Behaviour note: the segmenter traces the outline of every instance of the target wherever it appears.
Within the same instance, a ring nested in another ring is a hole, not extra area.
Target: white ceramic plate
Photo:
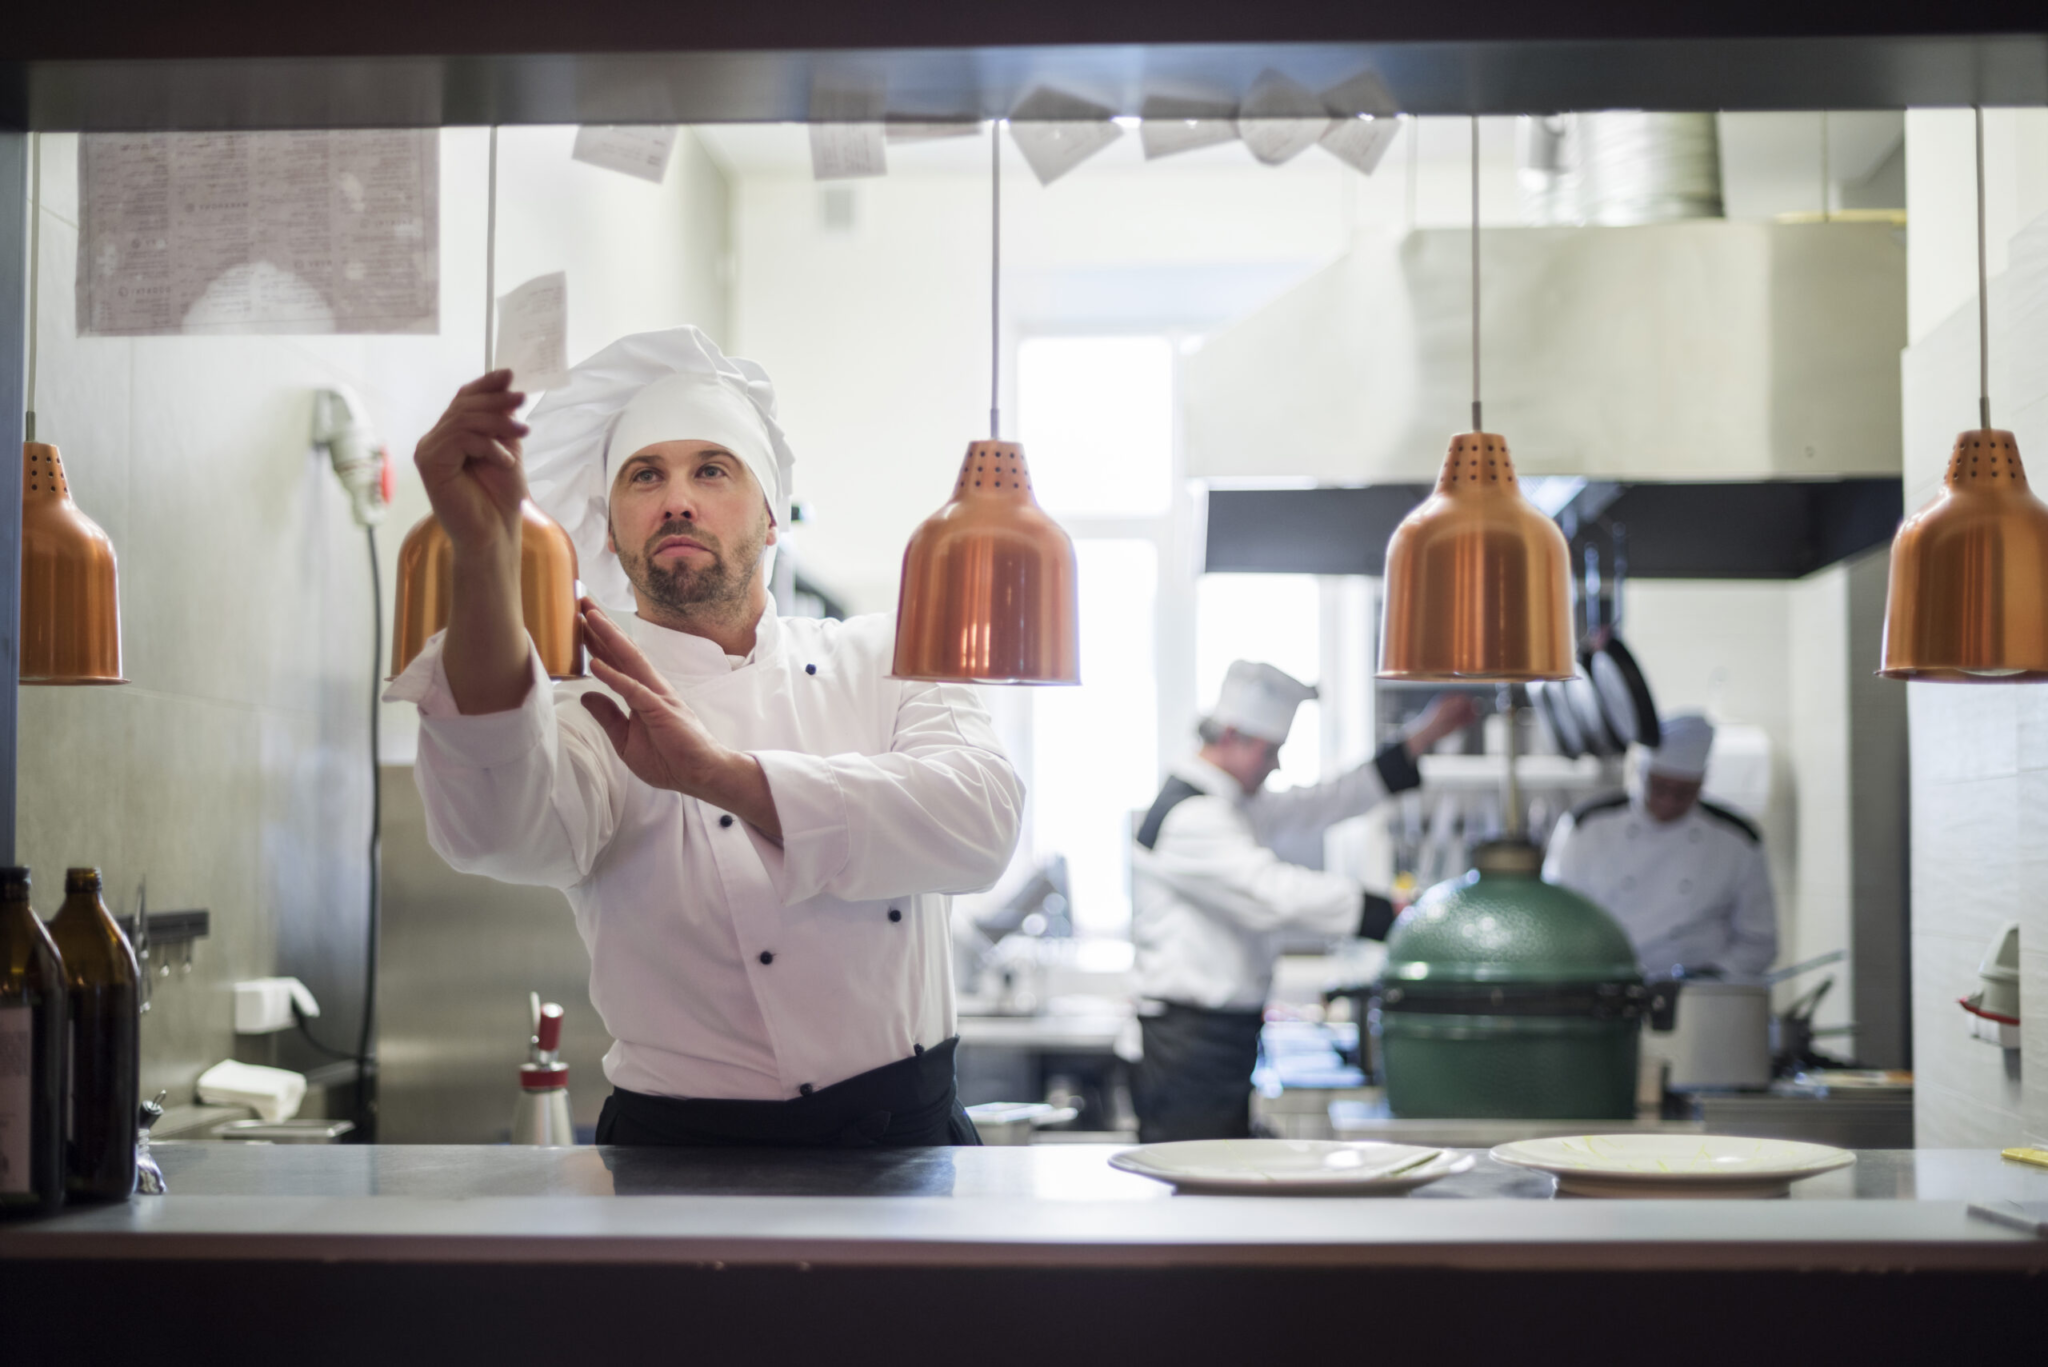
[[[1855,1162],[1853,1154],[1841,1148],[1800,1142],[1697,1135],[1617,1134],[1533,1139],[1504,1144],[1490,1151],[1496,1162],[1556,1174],[1561,1193],[1588,1196],[1612,1196],[1660,1199],[1695,1197],[1751,1198],[1784,1196],[1792,1182],[1841,1168]]]
[[[1473,1156],[1455,1151],[1377,1142],[1257,1139],[1224,1139],[1153,1144],[1118,1152],[1108,1160],[1117,1168],[1173,1185],[1177,1191],[1193,1194],[1336,1195],[1398,1195],[1474,1166]]]

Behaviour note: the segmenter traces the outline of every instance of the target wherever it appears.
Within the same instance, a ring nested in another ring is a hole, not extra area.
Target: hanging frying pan
[[[1558,683],[1536,682],[1527,686],[1534,709],[1551,736],[1560,754],[1569,759],[1578,759],[1587,753],[1584,737],[1576,716],[1562,695]]]
[[[1568,708],[1578,725],[1585,745],[1586,752],[1601,757],[1613,757],[1624,753],[1627,745],[1610,727],[1591,678],[1582,660],[1578,673],[1573,678],[1554,684],[1564,708]]]
[[[1636,661],[1610,624],[1591,634],[1582,645],[1580,657],[1583,670],[1590,677],[1594,700],[1611,736],[1624,748],[1631,742],[1654,748],[1661,743],[1661,726],[1648,684]]]

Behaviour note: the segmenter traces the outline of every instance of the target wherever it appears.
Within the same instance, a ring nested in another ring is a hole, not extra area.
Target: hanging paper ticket
[[[672,125],[626,125],[622,126],[584,126],[579,128],[572,149],[574,159],[658,184],[664,180],[679,129]]]
[[[387,333],[431,333],[438,330],[438,131],[425,129],[208,134],[92,134],[79,139],[80,247],[75,280],[80,335]]]

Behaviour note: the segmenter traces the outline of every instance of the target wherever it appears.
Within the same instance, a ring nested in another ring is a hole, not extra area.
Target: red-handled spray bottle
[[[563,1147],[575,1143],[567,1090],[568,1064],[559,1061],[558,1054],[564,1009],[556,1003],[541,1004],[537,994],[531,994],[534,1025],[528,1061],[520,1066],[521,1091],[512,1129],[512,1144]]]

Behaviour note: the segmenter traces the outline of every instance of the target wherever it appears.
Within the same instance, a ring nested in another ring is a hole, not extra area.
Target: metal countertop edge
[[[1109,1212],[1074,1202],[1071,1220],[1000,1236],[956,1228],[932,1229],[910,1209],[898,1209],[869,1235],[794,1228],[772,1236],[728,1231],[675,1232],[673,1218],[705,1207],[660,1205],[694,1198],[631,1197],[638,1217],[623,1228],[593,1229],[583,1220],[564,1218],[561,1233],[536,1228],[535,1214],[574,1215],[617,1198],[510,1198],[428,1201],[406,1198],[193,1198],[180,1214],[253,1215],[263,1206],[271,1217],[248,1229],[69,1229],[29,1226],[0,1229],[0,1260],[249,1260],[433,1264],[664,1263],[700,1267],[915,1268],[1409,1267],[1501,1272],[1770,1270],[1871,1273],[1917,1270],[2048,1271],[2048,1242],[1968,1217],[1965,1202],[1861,1203],[1718,1203],[1721,1212],[1699,1217],[1699,1202],[1606,1202],[1570,1206],[1564,1220],[1512,1216],[1529,1202],[1461,1202],[1462,1218],[1442,1218],[1435,1202],[1394,1222],[1448,1225],[1439,1232],[1360,1229],[1358,1239],[1314,1229],[1277,1237],[1232,1237],[1213,1228],[1215,1212],[1194,1211],[1155,1233],[1132,1229],[1128,1202]],[[363,1218],[389,1213],[469,1228],[362,1229]],[[984,1208],[988,1229],[1004,1228],[1000,1213],[1024,1214],[1009,1201]],[[1796,1235],[1737,1228],[1758,1216],[1765,1222],[1798,1229]],[[1816,1236],[1811,1227],[1826,1214],[1845,1227],[1831,1237]],[[80,1213],[86,1220],[123,1220],[130,1208]],[[523,1228],[492,1229],[490,1216],[520,1215]],[[1666,1223],[1710,1227],[1694,1234],[1656,1232]],[[1486,1232],[1491,1218],[1511,1228],[1497,1235]],[[1098,1229],[1106,1213],[1126,1217]]]

